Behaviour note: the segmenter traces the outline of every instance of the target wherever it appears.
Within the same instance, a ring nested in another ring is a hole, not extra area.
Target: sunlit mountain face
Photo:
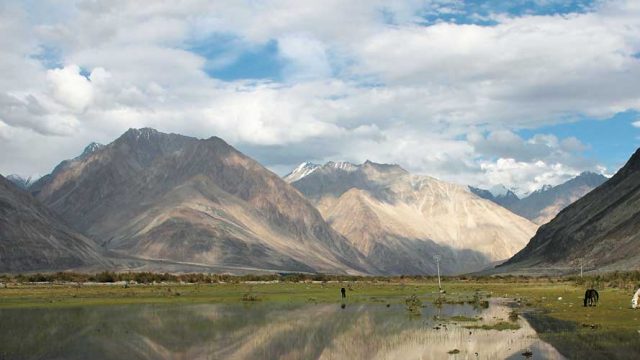
[[[510,257],[522,248],[534,234],[537,226],[529,221],[490,201],[479,197],[464,186],[448,183],[431,177],[414,175],[397,165],[381,164],[368,161],[359,165],[343,162],[329,162],[322,166],[305,163],[297,167],[285,178],[315,205],[328,223],[337,231],[343,235],[377,267],[389,274],[432,274],[436,272],[433,255],[443,254],[442,264],[444,273],[451,274],[477,271]]]

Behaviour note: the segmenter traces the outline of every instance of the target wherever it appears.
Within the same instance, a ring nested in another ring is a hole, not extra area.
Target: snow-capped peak
[[[291,183],[299,180],[310,174],[322,166],[309,162],[303,162],[298,166],[290,173],[284,177],[284,180],[289,183]]]
[[[507,195],[507,194],[511,191],[504,186],[505,185],[499,184],[495,185],[488,190],[494,197],[503,197]]]
[[[26,178],[16,174],[11,174],[6,176],[6,179],[13,183],[15,185],[23,189],[27,189],[30,185],[34,183],[36,178],[38,177],[30,177],[32,176],[26,177]]]
[[[325,164],[326,167],[330,167],[341,170],[346,171],[350,171],[354,170],[358,168],[358,166],[353,164],[349,162],[343,161],[335,162],[331,161]]]
[[[83,152],[80,156],[82,158],[87,156],[90,154],[103,148],[104,146],[103,144],[95,143],[97,142],[93,142],[88,145],[85,148]]]
[[[544,185],[539,189],[534,192],[544,192],[549,190],[554,187],[553,186],[549,184],[546,184]]]

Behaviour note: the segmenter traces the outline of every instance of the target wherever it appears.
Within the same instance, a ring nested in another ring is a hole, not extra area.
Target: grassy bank
[[[58,283],[8,283],[0,288],[0,307],[37,307],[149,303],[223,303],[249,301],[297,302],[340,302],[340,287],[347,287],[347,301],[352,302],[374,302],[403,303],[406,297],[415,294],[424,297],[426,301],[432,301],[437,295],[437,287],[434,281],[410,279],[396,279],[392,281],[372,281],[284,282],[238,282],[194,284],[178,283],[135,284],[116,283],[94,284]],[[520,306],[520,311],[539,309],[556,319],[576,322],[577,324],[600,329],[612,328],[633,330],[640,329],[640,311],[629,309],[633,289],[617,288],[600,289],[600,304],[596,307],[584,308],[582,303],[585,287],[570,281],[508,281],[504,280],[488,281],[456,280],[444,282],[447,293],[442,300],[453,302],[460,301],[469,301],[477,290],[495,297],[511,299]]]

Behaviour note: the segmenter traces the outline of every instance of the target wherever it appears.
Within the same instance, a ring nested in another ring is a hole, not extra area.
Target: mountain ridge
[[[345,236],[377,267],[391,273],[433,274],[434,270],[433,254],[444,254],[442,264],[444,273],[452,274],[476,270],[496,261],[506,259],[523,247],[535,231],[535,225],[499,206],[474,194],[465,186],[447,183],[428,176],[415,176],[396,164],[379,164],[368,161],[358,165],[350,164],[348,172],[330,162],[317,167],[312,171],[292,182],[320,211],[333,228]],[[505,220],[513,221],[513,229],[508,229],[500,224]]]
[[[165,134],[149,128],[130,129],[110,144],[58,166],[35,192],[36,196],[85,234],[94,238],[105,248],[113,252],[135,256],[141,259],[159,259],[215,266],[243,266],[272,270],[313,272],[320,271],[359,273],[376,272],[346,240],[327,225],[315,208],[295,190],[278,177],[219,138],[198,139],[176,134]]]
[[[583,197],[559,212],[557,216],[547,224],[542,226],[526,247],[495,270],[499,272],[513,271],[530,268],[553,267],[564,267],[576,269],[580,262],[586,266],[604,269],[626,269],[640,265],[640,252],[637,245],[640,241],[640,158],[640,149],[638,149],[623,167],[610,179]]]
[[[66,270],[80,268],[93,268],[103,266],[109,266],[109,261],[105,259],[98,246],[89,239],[72,229],[55,214],[35,199],[27,192],[19,188],[0,175],[0,272],[46,271],[57,270]]]

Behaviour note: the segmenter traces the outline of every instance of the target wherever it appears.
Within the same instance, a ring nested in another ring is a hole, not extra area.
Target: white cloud
[[[547,162],[539,160],[534,162],[520,162],[510,158],[501,158],[494,162],[485,162],[481,163],[481,169],[486,172],[488,184],[504,184],[513,189],[517,194],[521,196],[536,190],[547,184],[556,185],[564,182],[573,177],[577,176],[580,172],[559,162]]]
[[[465,183],[490,185],[500,183],[525,188],[557,180],[586,169],[593,169],[598,165],[581,157],[588,145],[576,138],[539,134],[527,139],[517,135],[517,130],[560,123],[586,116],[605,118],[624,110],[640,110],[640,60],[633,55],[640,51],[640,8],[632,1],[605,2],[592,12],[582,14],[514,17],[495,16],[496,26],[461,25],[441,22],[428,26],[419,23],[419,15],[458,12],[456,1],[409,1],[392,3],[377,1],[298,1],[280,0],[247,2],[191,0],[182,2],[147,1],[144,6],[127,1],[90,1],[64,7],[44,3],[39,11],[27,11],[17,6],[0,8],[0,136],[11,139],[0,144],[0,153],[18,152],[20,157],[0,157],[0,172],[42,173],[92,140],[108,142],[130,127],[145,126],[202,137],[219,135],[273,167],[285,168],[300,160],[343,160],[397,162],[413,171]],[[204,70],[207,63],[220,67],[238,58],[243,46],[256,48],[276,42],[284,81],[222,81],[210,77]],[[210,60],[189,50],[189,45],[216,34],[230,36],[238,47]],[[61,67],[48,69],[33,55],[46,53],[49,48],[57,50]],[[79,74],[84,68],[90,76]]]
[[[51,92],[54,99],[60,103],[69,107],[72,111],[81,112],[88,107],[93,99],[93,89],[89,80],[80,74],[80,68],[76,65],[70,65],[60,69],[47,70],[47,79],[51,87]]]
[[[278,46],[280,54],[288,61],[286,72],[289,81],[296,81],[331,77],[332,73],[327,55],[327,51],[323,43],[315,39],[302,35],[297,35],[282,36],[278,41]]]

